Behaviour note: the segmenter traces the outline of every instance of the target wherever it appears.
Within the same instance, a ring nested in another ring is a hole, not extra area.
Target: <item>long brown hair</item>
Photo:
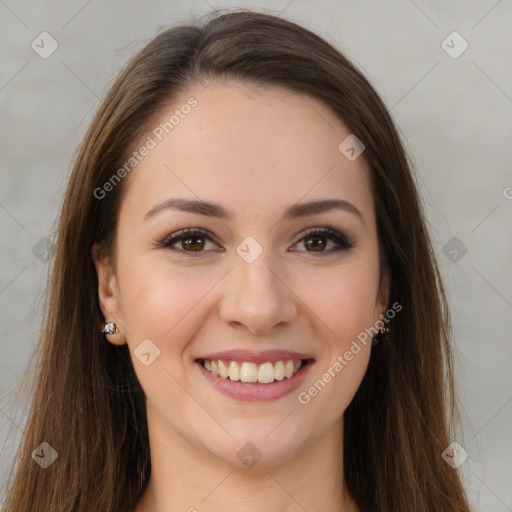
[[[257,86],[277,86],[322,100],[365,145],[364,157],[370,166],[381,255],[391,277],[390,303],[400,302],[404,309],[392,320],[389,341],[374,347],[364,380],[345,413],[344,452],[345,477],[348,488],[361,510],[389,512],[466,512],[470,510],[459,475],[440,455],[451,442],[458,417],[452,371],[451,328],[445,295],[410,164],[390,114],[369,82],[344,55],[317,35],[286,19],[245,9],[221,14],[216,11],[207,23],[193,22],[163,31],[133,57],[112,86],[95,117],[79,150],[64,199],[42,333],[39,345],[32,401],[4,506],[6,512],[53,511],[132,511],[149,480],[151,468],[144,395],[134,371],[127,345],[117,347],[105,341],[100,329],[103,319],[97,296],[98,281],[90,250],[97,241],[108,251],[115,239],[117,215],[125,181],[114,187],[103,201],[94,193],[122,166],[155,115],[190,86],[219,79],[233,79]],[[33,461],[32,452],[44,441],[58,452],[58,459],[45,470]]]

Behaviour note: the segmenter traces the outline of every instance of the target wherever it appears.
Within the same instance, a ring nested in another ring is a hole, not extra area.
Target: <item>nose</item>
[[[291,323],[298,316],[298,304],[299,300],[287,284],[284,269],[268,254],[268,250],[263,252],[253,263],[248,263],[239,257],[235,255],[234,267],[227,277],[224,283],[225,289],[220,310],[222,320],[236,329],[247,330],[253,334],[263,335],[272,333],[277,329]]]

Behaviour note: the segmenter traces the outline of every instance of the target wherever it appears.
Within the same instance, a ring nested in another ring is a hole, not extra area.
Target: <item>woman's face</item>
[[[148,422],[154,435],[217,457],[233,465],[248,465],[247,455],[262,464],[273,464],[302,454],[328,433],[340,430],[343,413],[353,397],[365,373],[371,349],[371,335],[362,343],[364,329],[374,325],[387,308],[387,283],[379,294],[379,264],[375,212],[364,154],[354,160],[351,149],[338,149],[350,133],[331,110],[315,99],[274,88],[253,88],[237,83],[213,83],[204,89],[199,86],[190,90],[155,122],[137,148],[139,161],[130,174],[119,214],[115,261],[97,261],[100,300],[106,320],[116,320],[120,333],[108,337],[112,343],[129,345],[134,367],[147,398]],[[202,365],[203,359],[222,359],[233,380],[211,373],[219,363],[210,363],[210,372]],[[194,211],[172,207],[171,200],[213,203]],[[330,208],[300,206],[324,200],[338,200],[341,206]],[[309,362],[291,378],[289,361],[304,360]],[[185,229],[202,231],[169,241],[169,236]],[[238,369],[248,381],[258,378],[262,383],[236,381]],[[139,150],[144,143],[149,150]]]

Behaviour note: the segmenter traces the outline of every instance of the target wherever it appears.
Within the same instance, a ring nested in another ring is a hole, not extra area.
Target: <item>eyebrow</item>
[[[200,200],[193,200],[181,198],[170,198],[154,205],[144,216],[145,221],[163,211],[168,210],[178,210],[228,220],[232,219],[233,215],[222,206],[211,202]],[[324,199],[303,203],[298,203],[288,207],[283,215],[282,219],[287,220],[291,220],[334,210],[343,210],[351,213],[357,216],[365,226],[364,218],[358,208],[347,200],[339,199]]]

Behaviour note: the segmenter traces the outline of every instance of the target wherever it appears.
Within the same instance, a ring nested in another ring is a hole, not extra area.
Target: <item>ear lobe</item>
[[[98,296],[100,307],[106,322],[115,322],[119,331],[117,334],[107,335],[108,341],[116,345],[123,345],[127,342],[124,327],[124,321],[120,304],[120,298],[116,275],[113,269],[112,265],[107,256],[102,255],[97,243],[93,245],[92,252],[92,256],[95,266],[98,279]]]

